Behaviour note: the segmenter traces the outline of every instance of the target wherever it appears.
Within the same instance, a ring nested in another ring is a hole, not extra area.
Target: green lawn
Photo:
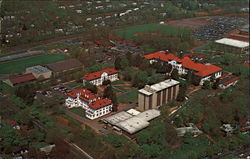
[[[128,91],[130,92],[124,93],[121,95],[117,97],[119,103],[121,103],[125,104],[131,102],[133,102],[137,100],[138,92],[138,90],[136,89],[131,89],[133,90]]]
[[[71,108],[70,111],[82,117],[85,117],[85,110],[79,107],[77,108]]]
[[[124,84],[124,81],[123,80],[120,80],[112,82],[113,85],[122,84]]]
[[[10,62],[0,63],[0,74],[7,74],[11,73],[20,72],[24,71],[26,67],[34,66],[35,65],[46,64],[55,62],[66,59],[65,58],[65,56],[61,54],[50,54],[46,55],[42,55],[29,58],[15,61]]]
[[[146,25],[142,25],[130,27],[122,29],[117,30],[116,33],[118,36],[132,40],[134,40],[136,39],[134,35],[137,33],[150,32],[160,32],[158,31],[165,33],[169,35],[175,35],[180,33],[180,31],[191,31],[190,29],[182,28],[169,27],[169,26],[154,24],[150,24]]]
[[[82,83],[72,82],[68,83],[66,85],[72,88],[80,88],[84,85]]]

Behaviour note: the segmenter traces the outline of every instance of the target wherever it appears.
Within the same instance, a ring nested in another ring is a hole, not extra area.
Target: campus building
[[[172,79],[169,79],[156,84],[152,85],[151,86],[147,85],[142,89],[139,90],[138,99],[138,110],[142,111],[150,109],[154,109],[159,107],[173,100],[175,100],[178,94],[179,90],[179,82]]]
[[[237,52],[240,53],[248,52],[249,50],[249,42],[233,39],[227,38],[223,38],[215,41],[216,44],[221,46],[231,51]]]
[[[52,71],[52,76],[54,77],[69,76],[67,75],[78,71],[82,71],[83,69],[83,65],[79,60],[75,59],[66,59],[68,60],[59,61],[54,63],[46,64],[45,67],[46,67]]]
[[[35,76],[31,73],[27,73],[29,74],[18,75],[16,76],[12,76],[5,80],[2,81],[4,82],[12,87],[14,87],[14,86],[26,83],[31,82],[36,80]]]
[[[107,69],[103,69],[103,70],[92,73],[87,74],[82,77],[83,81],[83,85],[85,85],[86,82],[92,83],[92,84],[97,86],[102,85],[102,83],[106,80],[110,80],[112,82],[118,80],[119,80],[118,75],[118,71],[112,68],[105,68]]]
[[[102,121],[109,126],[112,126],[114,130],[115,130],[122,133],[123,132],[130,137],[131,137],[136,133],[149,126],[150,123],[149,122],[154,119],[160,116],[160,111],[155,109],[145,110],[147,111],[142,112],[132,109],[131,109],[127,111],[121,111],[113,115],[106,118],[103,118]]]
[[[86,117],[92,120],[98,118],[111,112],[113,104],[112,104],[111,100],[107,99],[103,99],[91,93],[92,92],[86,89],[78,89],[76,90],[71,91],[73,92],[67,93],[67,96],[69,97],[66,98],[65,103],[66,107],[70,108],[79,107],[83,108],[86,112]]]
[[[200,85],[202,85],[205,80],[211,80],[209,79],[213,76],[216,79],[221,77],[222,72],[222,68],[219,67],[211,64],[204,64],[192,61],[189,57],[179,58],[172,54],[165,51],[160,51],[154,53],[143,56],[143,58],[150,60],[150,63],[158,62],[167,63],[172,65],[173,69],[177,69],[179,74],[182,75],[184,75],[188,73],[188,71],[189,71],[193,72],[196,77],[200,80]]]
[[[36,66],[34,66],[26,68],[26,73],[32,73],[36,78],[37,79],[47,79],[51,77],[52,75],[52,71],[45,67],[38,65]]]

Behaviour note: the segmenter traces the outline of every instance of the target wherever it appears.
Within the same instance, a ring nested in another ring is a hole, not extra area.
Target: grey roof
[[[81,67],[84,65],[78,60],[76,59],[67,59],[69,60],[60,61],[53,63],[45,65],[51,70],[54,72],[58,72],[65,71]]]
[[[36,74],[41,74],[49,72],[50,72],[52,71],[47,68],[39,65],[35,66],[26,68],[26,71],[29,71]]]
[[[55,146],[55,144],[51,144],[53,145],[50,145],[40,148],[40,151],[42,151],[46,153],[50,153],[51,151]]]
[[[175,80],[171,79],[169,79],[164,81],[163,81],[150,86],[148,85],[147,85],[142,89],[139,90],[140,93],[147,95],[151,95],[156,92],[160,91],[169,87],[179,84],[179,82]]]
[[[104,119],[103,120],[129,133],[129,134],[133,134],[143,129],[149,125],[149,121],[159,116],[160,116],[160,111],[155,109],[151,109],[146,111],[145,111],[134,116],[128,113],[123,111]]]
[[[130,118],[134,116],[124,111],[120,111],[122,112],[116,113],[116,114],[106,118],[104,118],[104,120],[113,125],[114,125],[120,122]]]

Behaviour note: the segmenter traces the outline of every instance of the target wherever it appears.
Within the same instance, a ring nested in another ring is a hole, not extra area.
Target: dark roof
[[[35,80],[36,79],[32,73],[30,73],[28,74],[20,75],[12,77],[9,78],[10,82],[14,85],[16,84],[23,83]]]
[[[78,68],[83,66],[83,64],[79,61],[76,59],[70,59],[62,61],[61,61],[45,65],[46,66],[51,70],[54,72],[61,72],[61,71],[73,69]]]

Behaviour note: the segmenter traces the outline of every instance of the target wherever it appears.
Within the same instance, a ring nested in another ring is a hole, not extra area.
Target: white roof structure
[[[49,72],[50,72],[52,71],[47,68],[39,65],[35,66],[26,68],[26,71],[29,71],[36,74],[41,74]]]
[[[136,115],[140,114],[140,112],[134,109],[130,109],[126,112],[132,115]]]
[[[139,113],[136,115],[132,115],[127,112],[122,111],[114,115],[103,119],[105,121],[111,124],[112,125],[117,127],[129,133],[129,134],[133,134],[143,129],[149,125],[149,121],[159,116],[160,116],[160,111],[155,109],[151,109],[143,112],[141,113],[133,109],[131,110],[130,108],[129,112],[132,113]]]
[[[149,109],[151,110],[147,110],[135,116],[142,119],[146,121],[149,121],[159,116],[160,116],[160,111],[155,109]]]
[[[134,116],[124,111],[122,111],[118,113],[109,117],[103,119],[103,120],[108,122],[109,123],[113,125],[115,125],[120,122],[130,118]]]
[[[139,90],[140,93],[147,95],[151,95],[156,92],[160,91],[169,87],[179,84],[179,82],[175,80],[171,79],[170,79],[163,81],[159,83],[157,83],[153,85],[149,86],[150,85],[147,85],[142,89]]]
[[[214,41],[217,43],[226,45],[239,48],[244,48],[249,47],[249,43],[247,42],[237,40],[228,38],[224,38]]]
[[[116,126],[129,133],[132,134],[147,127],[149,124],[149,122],[145,121],[140,118],[136,116],[133,117],[128,119],[117,124]]]

